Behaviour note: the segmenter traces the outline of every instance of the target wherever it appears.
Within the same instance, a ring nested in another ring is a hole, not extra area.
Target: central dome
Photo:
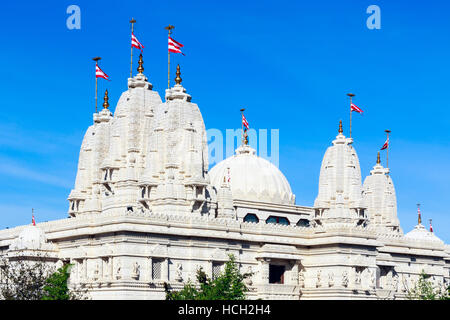
[[[210,172],[210,177],[212,185],[218,190],[221,186],[225,178],[229,180],[230,187],[233,199],[282,204],[291,205],[295,204],[295,195],[292,194],[291,188],[287,180],[280,170],[274,165],[268,161],[256,155],[256,150],[247,145],[243,145],[236,150],[236,154],[222,161],[212,168]]]

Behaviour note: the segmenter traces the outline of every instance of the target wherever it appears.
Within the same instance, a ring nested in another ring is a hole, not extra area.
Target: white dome
[[[42,247],[46,242],[46,238],[44,232],[39,228],[35,226],[26,226],[15,240],[11,247],[14,249],[38,249]]]
[[[292,194],[291,188],[287,180],[280,170],[274,165],[268,161],[256,155],[256,150],[246,145],[240,147],[236,150],[236,154],[222,161],[212,168],[209,174],[211,179],[211,183],[218,191],[223,181],[224,177],[230,177],[230,187],[233,199],[283,204],[295,204],[295,195]]]
[[[414,229],[406,234],[405,237],[406,238],[418,241],[429,241],[443,243],[443,241],[437,237],[434,233],[427,230],[422,224],[417,224]]]

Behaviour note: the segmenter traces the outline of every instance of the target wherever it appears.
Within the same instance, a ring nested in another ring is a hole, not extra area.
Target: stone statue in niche
[[[121,265],[119,260],[116,271],[116,279],[118,280],[122,278],[121,271]]]
[[[371,288],[375,288],[376,286],[376,272],[373,270],[369,270],[371,284]]]
[[[304,270],[300,270],[299,275],[299,286],[302,288],[306,287],[305,286],[305,279]]]
[[[321,270],[318,270],[317,273],[316,287],[321,287]]]
[[[329,272],[328,275],[328,285],[329,287],[333,287],[334,285],[334,274],[333,272]]]
[[[140,264],[139,266],[138,262],[135,262],[133,266],[132,278],[136,280],[139,280],[140,274]]]
[[[246,271],[245,273],[249,275],[245,278],[244,282],[247,286],[251,286],[253,283],[252,279],[253,271],[251,266],[248,266]]]
[[[356,285],[360,285],[361,283],[361,272],[355,268],[355,283]]]
[[[99,264],[97,261],[96,266],[94,270],[93,280],[95,281],[99,280]]]
[[[397,275],[393,276],[392,283],[392,287],[395,293],[396,292],[398,291],[399,278],[400,277],[396,274]]]
[[[348,287],[349,281],[348,273],[347,271],[343,271],[342,280],[342,286],[344,287]]]
[[[183,278],[182,277],[182,265],[181,263],[177,263],[176,268],[175,280],[179,282],[182,282]]]

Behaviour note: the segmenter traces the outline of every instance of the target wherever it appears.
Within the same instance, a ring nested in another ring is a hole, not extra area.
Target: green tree
[[[445,288],[443,287],[434,287],[433,283],[428,279],[431,277],[422,270],[422,271],[419,277],[419,280],[415,283],[414,287],[408,290],[407,298],[411,300],[446,300],[450,299],[449,293],[450,287]]]
[[[244,280],[252,275],[252,273],[241,274],[235,261],[234,255],[229,254],[229,260],[226,262],[224,270],[219,276],[214,279],[209,278],[202,268],[198,269],[196,277],[199,285],[195,285],[190,281],[186,283],[183,289],[179,291],[171,291],[166,283],[164,284],[166,293],[166,300],[245,300],[245,294],[248,290],[247,286],[245,285]]]
[[[70,275],[70,273],[68,270],[71,265],[70,264],[66,264],[60,268],[46,279],[46,284],[43,289],[44,293],[42,300],[69,300],[71,296],[67,283]]]

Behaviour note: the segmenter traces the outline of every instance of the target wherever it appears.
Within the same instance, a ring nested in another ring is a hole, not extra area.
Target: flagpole
[[[168,49],[168,89],[170,89],[170,52]],[[172,32],[171,30],[175,28],[174,26],[169,24],[165,29],[168,30],[168,36],[169,38]]]
[[[241,140],[243,146],[244,144],[244,131],[243,126],[244,128],[243,121],[243,113],[245,110],[243,107],[241,110],[240,108],[241,114],[241,120],[242,130],[241,137],[242,135]]]
[[[98,88],[98,79],[96,75],[95,80],[95,113],[97,113],[97,98],[98,92],[97,94]],[[96,57],[92,59],[92,60],[96,62],[96,66],[98,65],[98,61],[101,60],[101,57]]]
[[[133,48],[131,45],[131,56],[130,73],[130,78],[132,78],[132,72],[133,56]],[[133,17],[130,21],[131,25],[131,31],[132,35],[134,31],[134,23],[136,23],[136,21]]]
[[[352,98],[356,95],[355,94],[349,93],[346,95],[350,97],[350,117],[349,134],[349,138],[351,138],[352,134],[352,110],[351,106],[352,102]]]
[[[389,142],[389,133],[392,131],[388,130],[385,130],[385,131],[387,135],[387,143],[388,141],[386,151],[387,158],[386,163],[386,168],[389,168],[388,159],[389,147],[390,143]]]

